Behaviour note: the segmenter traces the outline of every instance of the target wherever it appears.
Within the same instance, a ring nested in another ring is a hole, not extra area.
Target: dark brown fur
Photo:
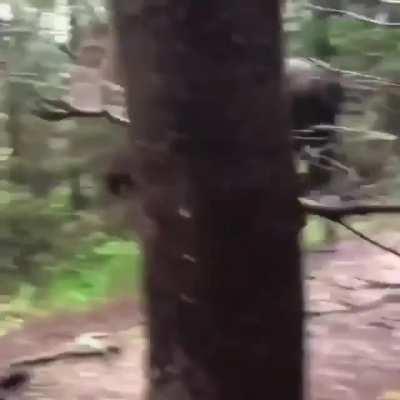
[[[289,59],[287,62],[287,86],[289,93],[291,116],[291,126],[292,130],[304,130],[317,125],[335,125],[344,97],[344,91],[339,75],[335,73],[317,67],[310,62],[300,59]],[[317,159],[313,161],[321,166],[310,164],[309,171],[303,184],[303,190],[306,192],[312,189],[321,187],[329,183],[332,177],[332,173],[329,169],[329,163],[324,160]],[[311,141],[295,142],[294,149],[298,152],[303,146],[308,145],[312,148],[317,148],[329,144],[334,145],[338,143],[338,139],[335,130],[323,130],[313,129],[309,136],[321,138],[319,142]],[[334,150],[328,149],[321,152],[321,155],[333,158],[336,156]]]

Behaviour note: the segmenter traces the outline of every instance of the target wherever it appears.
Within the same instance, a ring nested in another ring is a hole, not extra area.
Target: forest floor
[[[400,398],[400,259],[359,240],[348,240],[337,243],[335,252],[307,254],[305,258],[307,305],[307,339],[308,367],[312,400],[371,400],[376,399],[395,400]],[[77,315],[64,315],[45,320],[37,320],[26,324],[23,328],[0,339],[0,376],[9,373],[10,364],[14,363],[14,367],[28,368],[32,373],[31,379],[17,390],[13,390],[11,381],[9,389],[0,394],[0,400],[23,400],[27,399],[58,400],[137,400],[142,398],[144,386],[144,355],[146,343],[143,327],[143,318],[137,305],[133,300],[127,299],[89,313]],[[378,239],[387,245],[400,249],[400,233],[379,234]]]

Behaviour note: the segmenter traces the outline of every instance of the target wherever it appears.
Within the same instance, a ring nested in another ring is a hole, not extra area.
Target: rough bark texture
[[[302,398],[302,298],[298,235],[301,221],[297,199],[295,171],[292,164],[285,105],[282,88],[282,66],[279,0],[120,0],[112,2],[122,59],[125,69],[129,116],[132,122],[132,149],[143,210],[151,227],[142,234],[147,264],[147,276],[150,346],[150,380],[149,399],[172,399],[242,400],[270,398],[297,400]]]

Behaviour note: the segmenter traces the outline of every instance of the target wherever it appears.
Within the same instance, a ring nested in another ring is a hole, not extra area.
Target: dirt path
[[[138,400],[142,398],[145,380],[143,364],[146,345],[143,328],[137,327],[124,332],[116,333],[113,337],[113,342],[117,343],[122,350],[121,354],[112,356],[93,359],[75,359],[68,361],[56,362],[34,369],[34,375],[26,390],[22,390],[15,398],[23,400],[33,399],[80,400],[123,400]],[[14,398],[10,397],[6,400]]]
[[[143,367],[143,354],[145,350],[145,335],[143,329],[143,317],[137,304],[133,299],[127,299],[89,313],[65,315],[49,319],[34,321],[28,324],[20,331],[9,334],[0,340],[0,371],[4,370],[13,362],[34,357],[38,357],[44,354],[60,354],[79,336],[86,333],[108,333],[113,343],[121,349],[121,353],[107,356],[96,356],[91,358],[81,357],[51,362],[46,365],[29,368],[33,373],[31,381],[15,393],[11,391],[0,395],[0,400],[17,400],[33,399],[62,400],[127,399],[134,400],[139,399],[143,389],[144,380]]]
[[[307,255],[305,268],[308,277],[306,281],[308,322],[307,327],[307,342],[312,400],[367,400],[400,398],[389,396],[390,392],[400,392],[400,260],[358,240],[340,243],[335,253]],[[146,346],[139,308],[134,301],[128,299],[87,314],[63,316],[49,320],[32,322],[19,332],[0,339],[0,368],[21,357],[36,356],[44,352],[57,351],[82,333],[93,332],[109,332],[112,341],[122,349],[121,353],[105,357],[77,358],[49,363],[45,366],[33,367],[33,380],[18,392],[5,394],[0,400],[27,399],[87,400],[140,399],[144,386],[144,354]],[[379,240],[400,249],[400,234],[393,233],[380,236]]]

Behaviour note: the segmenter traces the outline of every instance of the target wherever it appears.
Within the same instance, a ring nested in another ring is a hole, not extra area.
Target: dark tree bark
[[[120,0],[112,2],[119,41],[119,47],[125,71],[129,113],[132,124],[132,157],[136,165],[137,188],[150,228],[142,233],[147,266],[146,279],[149,318],[150,350],[150,399],[172,399],[242,400],[271,398],[297,400],[302,399],[302,312],[303,306],[298,235],[302,221],[297,199],[296,178],[291,158],[291,149],[283,90],[279,0],[166,0],[162,1]]]

